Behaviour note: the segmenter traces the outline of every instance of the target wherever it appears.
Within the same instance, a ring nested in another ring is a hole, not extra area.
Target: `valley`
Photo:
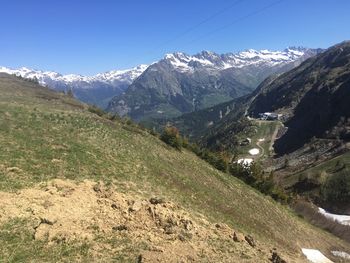
[[[277,0],[127,1],[68,0],[52,1],[11,1],[1,1],[0,82],[0,263],[271,263],[350,263],[350,30],[350,0],[298,1]]]
[[[118,260],[135,260],[141,257],[145,262],[172,257],[176,261],[189,258],[188,250],[194,260],[209,261],[218,257],[227,262],[232,260],[268,262],[271,255],[270,249],[275,248],[281,257],[291,262],[304,262],[301,247],[316,247],[328,257],[337,260],[330,252],[335,247],[340,251],[349,252],[347,243],[311,225],[293,214],[288,208],[261,194],[234,177],[220,172],[187,150],[178,151],[166,145],[157,138],[135,125],[118,120],[112,121],[88,111],[88,107],[63,94],[53,92],[36,84],[4,74],[0,78],[1,98],[1,168],[1,206],[2,211],[0,237],[2,243],[1,254],[19,261],[24,258],[43,261],[54,261],[59,258],[71,261],[85,258],[111,260],[118,250]],[[252,246],[245,241],[234,242],[233,231],[238,235],[252,236],[257,244]],[[141,240],[136,237],[143,231],[154,236]],[[62,204],[73,213],[63,212],[64,218],[55,212],[63,209]],[[152,208],[159,221],[152,221]],[[175,247],[182,248],[175,255],[171,254]],[[166,201],[150,201],[154,196]],[[192,222],[187,227],[179,222]],[[76,223],[67,228],[70,220]],[[157,227],[150,233],[152,225]],[[102,211],[96,215],[93,211]]]

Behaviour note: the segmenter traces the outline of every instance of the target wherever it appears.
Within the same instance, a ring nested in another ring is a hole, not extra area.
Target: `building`
[[[264,112],[266,113],[261,113],[259,114],[259,118],[262,120],[270,120],[268,121],[280,120],[280,119],[282,116],[282,114],[279,114],[271,112]]]

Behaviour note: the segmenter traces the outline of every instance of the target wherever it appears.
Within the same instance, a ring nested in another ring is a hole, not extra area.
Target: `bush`
[[[172,126],[166,126],[164,129],[163,133],[161,134],[160,139],[166,143],[167,144],[179,150],[181,150],[182,146],[182,139],[180,135],[179,131],[176,127]]]

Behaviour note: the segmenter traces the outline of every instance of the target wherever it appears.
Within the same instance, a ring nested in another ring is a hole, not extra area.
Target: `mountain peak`
[[[195,55],[188,55],[181,52],[177,52],[169,54],[166,54],[163,60],[165,61],[176,70],[183,72],[192,72],[198,69],[206,68],[207,69],[214,69],[239,68],[254,65],[264,64],[277,65],[295,61],[306,55],[307,52],[313,50],[303,47],[289,47],[282,51],[273,51],[265,49],[263,50],[248,49],[240,52],[234,53],[218,54],[214,52],[205,50]]]
[[[94,76],[85,76],[78,74],[69,74],[63,75],[59,73],[52,71],[46,71],[31,69],[26,67],[22,67],[17,69],[13,69],[5,67],[0,67],[0,72],[17,75],[26,78],[37,78],[40,84],[45,85],[51,84],[51,85],[55,83],[61,86],[70,83],[75,82],[85,82],[89,83],[98,81],[103,82],[107,82],[109,83],[117,80],[122,81],[127,81],[131,83],[135,78],[142,74],[145,69],[149,66],[142,64],[133,68],[124,70],[113,70],[102,73],[97,74]]]

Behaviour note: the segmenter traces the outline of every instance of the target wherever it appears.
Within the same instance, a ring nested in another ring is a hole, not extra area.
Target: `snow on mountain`
[[[140,66],[131,69],[123,70],[117,70],[109,71],[104,73],[100,73],[94,76],[85,76],[73,74],[63,75],[56,72],[48,71],[35,70],[24,67],[17,69],[12,69],[4,67],[0,67],[0,72],[17,75],[26,78],[37,78],[40,84],[52,86],[52,88],[56,88],[54,84],[64,84],[69,86],[72,84],[79,84],[79,82],[85,82],[85,84],[89,84],[97,82],[102,82],[106,84],[111,84],[124,82],[129,84],[140,75],[141,75],[148,66],[146,65],[138,65]],[[90,88],[94,88],[94,85],[80,85],[81,87]]]
[[[56,72],[48,71],[35,70],[24,67],[17,69],[12,69],[4,67],[0,67],[0,72],[11,74],[32,79],[36,78],[41,85],[45,86],[58,91],[65,91],[72,90],[75,97],[84,102],[97,105],[103,108],[107,106],[110,99],[119,94],[125,91],[130,84],[147,69],[148,65],[140,65],[134,68],[125,70],[116,70],[100,73],[94,76],[85,76],[74,74],[63,75]]]
[[[251,49],[237,53],[218,54],[208,51],[204,51],[198,54],[192,56],[184,53],[178,52],[171,54],[166,54],[163,60],[165,62],[172,66],[173,68],[182,72],[190,72],[196,69],[201,68],[220,70],[230,68],[240,68],[253,65],[258,65],[263,64],[267,66],[274,66],[295,61],[306,55],[309,49],[303,48],[296,48],[288,48],[282,51],[258,50]]]
[[[165,55],[163,59],[150,65],[141,65],[131,69],[123,70],[114,70],[102,73],[92,76],[86,76],[74,74],[63,75],[58,72],[35,70],[24,67],[17,69],[12,69],[0,66],[0,72],[17,75],[26,78],[36,78],[41,85],[47,86],[55,90],[62,91],[72,90],[75,97],[84,102],[97,105],[103,108],[107,107],[108,103],[113,97],[121,94],[126,91],[131,84],[140,76],[158,70],[156,65],[163,65],[168,70],[174,70],[183,73],[191,73],[198,70],[206,71],[210,75],[229,69],[244,69],[248,66],[250,71],[259,72],[270,68],[282,66],[295,62],[304,60],[310,51],[313,56],[311,50],[304,48],[288,48],[282,51],[256,50],[251,49],[237,53],[218,54],[210,51],[203,51],[195,55],[190,55],[180,52]],[[248,87],[251,83],[243,82],[246,80],[238,79],[236,80]],[[232,78],[234,78],[234,72],[231,72]],[[152,78],[145,78],[151,81],[152,83]],[[256,82],[261,79],[251,80]],[[271,70],[275,72],[279,70]]]
[[[200,68],[220,70],[230,68],[240,68],[252,65],[257,65],[262,64],[270,66],[291,62],[297,60],[306,54],[308,49],[304,48],[288,48],[282,51],[257,50],[251,49],[237,53],[218,54],[208,51],[204,51],[192,56],[181,52],[177,52],[172,54],[166,54],[163,60],[177,70],[184,72],[190,72]],[[40,84],[49,86],[55,89],[62,89],[62,87],[75,88],[96,88],[96,84],[100,83],[109,85],[130,84],[147,69],[148,65],[140,65],[134,68],[125,70],[114,70],[92,76],[84,76],[75,74],[63,75],[58,72],[35,70],[24,67],[17,69],[12,69],[5,67],[0,67],[0,72],[18,75],[27,78],[37,78]]]

